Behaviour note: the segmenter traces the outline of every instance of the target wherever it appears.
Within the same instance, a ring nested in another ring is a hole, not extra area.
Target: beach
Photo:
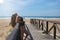
[[[8,35],[9,30],[13,28],[10,26],[8,26],[10,22],[10,19],[7,19],[3,18],[5,19],[0,19],[0,40],[6,40],[6,38]]]
[[[10,19],[9,18],[5,19],[6,18],[2,19],[0,17],[0,40],[6,40],[6,37],[10,34],[8,34],[10,29],[12,29],[12,27],[10,26],[8,26],[10,22]],[[46,18],[46,20],[49,20],[56,21],[60,22],[60,18]],[[24,20],[27,24],[27,22],[30,23],[30,18],[24,18]],[[49,23],[50,25],[49,26],[53,25],[50,23]]]

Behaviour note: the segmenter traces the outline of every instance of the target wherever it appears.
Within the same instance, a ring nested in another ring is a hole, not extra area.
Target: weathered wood
[[[43,19],[42,21],[42,31],[43,29]]]
[[[40,19],[39,21],[39,30],[40,28]]]
[[[10,35],[9,34],[6,40],[20,40],[20,28],[18,24],[17,24],[13,30]],[[30,39],[27,40],[33,40],[33,38],[27,26],[25,26],[25,29],[28,31]]]
[[[46,23],[46,32],[48,35],[48,20]]]
[[[18,40],[17,36],[18,38],[18,30],[19,28],[17,24],[13,30],[10,35],[9,34],[6,40]]]
[[[27,26],[28,25],[25,25],[26,29],[30,35],[29,34],[30,38],[29,40],[33,40],[33,38],[29,29]]]
[[[56,23],[54,23],[54,39],[56,39],[56,25],[55,27]]]
[[[39,24],[39,29],[42,25],[42,30],[44,30],[44,26],[43,28],[44,24],[44,21],[46,21],[46,30],[42,33],[47,33],[48,34],[54,27],[54,32],[53,30],[54,34],[52,35],[54,35],[54,39],[56,39],[56,26],[54,25],[59,24],[60,24],[60,22],[48,20],[42,19],[37,19],[35,20],[40,20],[38,24]],[[53,25],[48,31],[48,22],[54,23],[53,24]],[[42,21],[41,23],[40,25],[40,21]],[[34,19],[33,18],[33,20],[34,20]]]

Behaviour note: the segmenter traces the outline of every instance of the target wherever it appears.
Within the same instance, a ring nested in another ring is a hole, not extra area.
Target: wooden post
[[[32,19],[30,19],[30,23],[32,24]]]
[[[54,23],[54,39],[56,39],[56,25],[55,27],[56,23]]]
[[[35,21],[34,24],[36,24],[36,19],[33,21]]]
[[[40,28],[40,19],[39,21],[39,30]]]
[[[43,19],[42,21],[42,31],[43,29]]]
[[[34,23],[34,18],[33,20],[33,25]]]
[[[48,35],[48,20],[46,23],[46,32]]]

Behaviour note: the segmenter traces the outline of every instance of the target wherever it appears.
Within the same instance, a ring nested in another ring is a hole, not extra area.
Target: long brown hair
[[[21,25],[19,26],[24,26],[25,22],[23,21],[23,17],[18,16],[18,21],[17,22]]]
[[[12,15],[11,18],[11,23],[10,23],[13,28],[16,24],[16,21],[15,23],[16,19],[17,13],[16,13]]]

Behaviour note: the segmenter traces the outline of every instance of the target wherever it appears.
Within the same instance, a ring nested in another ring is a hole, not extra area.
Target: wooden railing
[[[44,33],[48,34],[53,28],[53,36],[55,40],[56,38],[56,31],[57,27],[56,29],[58,23],[59,25],[60,23],[60,22],[54,21],[43,19],[30,19],[30,23],[36,25],[36,23],[39,29],[41,28],[43,30],[43,34]],[[53,24],[49,30],[49,22],[53,23]],[[44,28],[44,21],[46,24],[45,23],[46,26],[45,31]],[[37,23],[37,21],[38,21],[38,22]]]
[[[16,25],[12,32],[10,33],[6,39],[7,40],[20,40],[20,35],[19,37],[20,30],[19,29],[19,25]],[[25,26],[26,29],[29,33],[29,38],[26,39],[30,40],[33,40],[33,38],[26,24]]]

